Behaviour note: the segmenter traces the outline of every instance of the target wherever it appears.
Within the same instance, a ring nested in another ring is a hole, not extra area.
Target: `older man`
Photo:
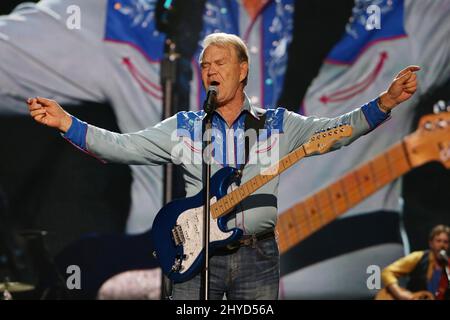
[[[216,86],[218,90],[217,99],[217,108],[212,117],[214,158],[212,166],[212,174],[224,166],[245,165],[244,154],[245,142],[241,135],[235,135],[236,131],[245,129],[246,117],[252,117],[267,133],[262,139],[272,138],[282,157],[306,142],[314,132],[343,123],[351,125],[353,129],[352,135],[335,143],[333,149],[346,145],[375,128],[389,117],[390,110],[413,95],[417,87],[415,72],[421,68],[414,66],[408,67],[399,73],[385,92],[375,99],[363,106],[336,118],[304,117],[281,108],[263,110],[253,106],[244,91],[247,81],[249,62],[247,47],[238,36],[215,32],[204,39],[200,62],[204,87]],[[64,137],[83,150],[103,160],[129,164],[156,165],[172,162],[179,164],[183,169],[187,196],[191,196],[199,192],[203,186],[202,175],[202,164],[178,158],[179,153],[173,151],[177,148],[189,148],[195,152],[195,146],[202,138],[195,133],[201,126],[205,115],[204,111],[179,113],[150,128],[130,134],[117,134],[87,124],[68,114],[54,101],[42,98],[28,99],[31,116],[38,122],[58,129],[64,133]],[[278,297],[279,274],[279,254],[274,232],[277,215],[277,199],[278,179],[274,179],[238,205],[232,212],[227,227],[241,227],[245,238],[254,241],[241,241],[233,250],[223,249],[210,259],[210,298],[222,299],[224,294],[230,299],[274,299]],[[174,286],[173,297],[177,299],[195,299],[199,297],[200,285],[200,275]],[[245,166],[241,182],[247,181],[260,172],[261,164]]]

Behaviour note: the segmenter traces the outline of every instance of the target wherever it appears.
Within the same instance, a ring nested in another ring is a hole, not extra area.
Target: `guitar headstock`
[[[413,167],[419,166],[425,163],[433,161],[440,161],[446,168],[450,168],[450,112],[441,112],[436,114],[425,115],[420,119],[418,127],[416,131],[405,138],[406,147],[408,151],[408,156]]]
[[[349,125],[341,125],[334,127],[330,128],[321,131],[315,134],[310,138],[308,142],[303,145],[306,153],[308,155],[316,153],[323,153],[329,150],[334,143],[340,139],[344,137],[349,137],[352,132],[352,127]]]

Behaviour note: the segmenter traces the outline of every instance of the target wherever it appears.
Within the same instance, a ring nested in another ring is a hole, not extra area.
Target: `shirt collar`
[[[259,120],[259,117],[256,110],[255,109],[246,93],[244,92],[245,97],[244,98],[244,103],[242,109],[241,114],[242,112],[243,111],[247,111],[255,118]]]
[[[239,114],[242,114],[242,112],[246,111],[252,115],[252,116],[258,120],[260,119],[257,112],[255,108],[252,104],[250,100],[250,99],[244,91],[244,100],[243,105],[241,109],[241,113]],[[206,114],[207,113],[203,113],[203,114],[201,117],[202,121]],[[215,112],[220,116],[220,115],[216,110]]]

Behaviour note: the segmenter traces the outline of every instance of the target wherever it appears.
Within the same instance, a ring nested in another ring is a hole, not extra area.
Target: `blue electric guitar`
[[[164,274],[175,282],[184,282],[195,276],[201,269],[204,257],[203,238],[203,190],[196,195],[189,198],[176,200],[169,203],[160,210],[154,220],[151,234],[155,250],[154,254],[160,265]],[[242,230],[238,228],[227,230],[227,214],[232,211],[234,207],[247,197],[307,155],[326,152],[338,139],[351,136],[352,128],[348,125],[343,125],[314,134],[309,141],[281,159],[278,163],[243,184],[238,188],[227,194],[228,187],[238,178],[238,169],[231,167],[224,167],[211,177],[211,205],[210,240],[209,249],[211,254],[216,249],[227,245],[239,239],[242,235]]]

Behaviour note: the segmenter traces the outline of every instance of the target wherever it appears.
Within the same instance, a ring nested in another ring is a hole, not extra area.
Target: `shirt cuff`
[[[378,97],[370,102],[365,105],[361,108],[371,129],[374,129],[390,117],[391,112],[385,113],[378,107]]]
[[[68,131],[64,134],[62,134],[62,136],[73,144],[80,148],[84,150],[86,150],[86,138],[87,130],[88,126],[87,123],[80,120],[73,116],[71,116],[72,118],[72,123]]]

